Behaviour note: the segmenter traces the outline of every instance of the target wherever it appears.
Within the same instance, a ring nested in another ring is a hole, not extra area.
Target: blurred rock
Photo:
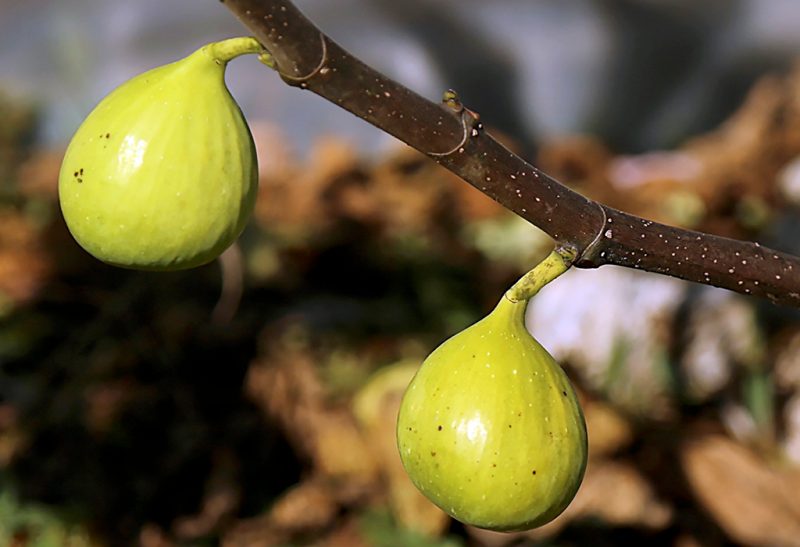
[[[680,280],[609,266],[590,271],[570,270],[531,300],[527,313],[526,321],[529,331],[558,361],[569,364],[587,387],[604,394],[615,404],[629,411],[646,415],[652,418],[665,417],[672,411],[671,384],[668,379],[666,353],[671,340],[671,322],[687,291],[687,284]]]
[[[800,390],[800,331],[795,331],[789,333],[779,341],[778,348],[778,353],[774,360],[774,375],[776,382],[781,389],[789,391]]]
[[[778,187],[784,200],[788,203],[795,207],[800,207],[800,158],[795,158],[783,167],[778,177]]]
[[[737,368],[751,369],[763,365],[765,357],[765,346],[751,302],[730,292],[716,289],[701,289],[692,303],[692,310],[688,319],[686,347],[682,355],[681,366],[685,384],[685,395],[696,401],[704,401],[727,386]]]

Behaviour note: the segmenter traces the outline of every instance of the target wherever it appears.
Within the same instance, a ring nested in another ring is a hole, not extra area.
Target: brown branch
[[[547,232],[560,245],[574,248],[579,257],[575,266],[587,268],[610,264],[635,268],[768,298],[775,303],[800,307],[800,259],[759,245],[673,227],[645,220],[592,201],[564,186],[505,148],[485,131],[476,114],[463,107],[454,94],[446,94],[444,104],[432,103],[362,63],[322,33],[288,0],[222,0],[272,54],[282,77],[288,84],[312,91],[421,151],[501,204]]]

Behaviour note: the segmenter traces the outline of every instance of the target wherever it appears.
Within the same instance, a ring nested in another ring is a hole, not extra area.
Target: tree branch
[[[222,0],[273,56],[279,73],[287,84],[310,90],[385,131],[425,154],[507,208],[544,230],[561,246],[574,249],[578,256],[575,266],[589,268],[611,264],[664,274],[696,282],[768,298],[775,303],[800,307],[800,259],[759,245],[673,227],[642,219],[590,200],[564,186],[508,150],[486,132],[475,113],[463,107],[454,93],[447,92],[442,105],[433,103],[367,66],[344,50],[319,30],[288,0]]]

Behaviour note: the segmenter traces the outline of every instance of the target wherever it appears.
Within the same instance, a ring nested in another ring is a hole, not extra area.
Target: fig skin
[[[587,436],[583,415],[575,393],[565,373],[550,355],[524,328],[524,315],[528,300],[516,302],[504,297],[490,315],[444,342],[426,359],[407,390],[402,402],[397,425],[398,448],[405,468],[413,482],[429,499],[454,518],[466,524],[497,531],[527,530],[547,523],[561,513],[572,500],[582,482],[587,460]]]
[[[121,85],[100,102],[80,126],[67,149],[59,177],[59,200],[68,228],[79,244],[99,260],[117,266],[149,270],[173,270],[195,267],[213,260],[239,236],[252,212],[257,191],[258,167],[253,139],[243,115],[224,83],[226,61],[242,52],[231,54],[231,45],[241,47],[241,38],[204,46],[182,60],[146,72]]]

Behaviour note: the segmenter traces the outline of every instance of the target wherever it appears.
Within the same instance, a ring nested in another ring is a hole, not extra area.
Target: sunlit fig
[[[535,341],[523,326],[527,300],[513,301],[504,297],[490,315],[446,341],[427,358],[411,383],[402,402],[397,425],[398,448],[405,468],[415,485],[430,499],[453,517],[467,524],[499,531],[524,530],[544,524],[559,515],[574,497],[582,480],[587,460],[587,437],[583,415],[574,391],[564,372],[544,348]]]
[[[158,271],[194,267],[213,260],[239,236],[253,208],[257,187],[257,161],[252,137],[244,117],[224,83],[226,62],[243,53],[259,53],[260,47],[253,38],[236,38],[205,46],[182,60],[148,71],[121,85],[102,100],[79,127],[66,152],[59,178],[59,200],[69,230],[82,247],[101,261],[120,266]]]

